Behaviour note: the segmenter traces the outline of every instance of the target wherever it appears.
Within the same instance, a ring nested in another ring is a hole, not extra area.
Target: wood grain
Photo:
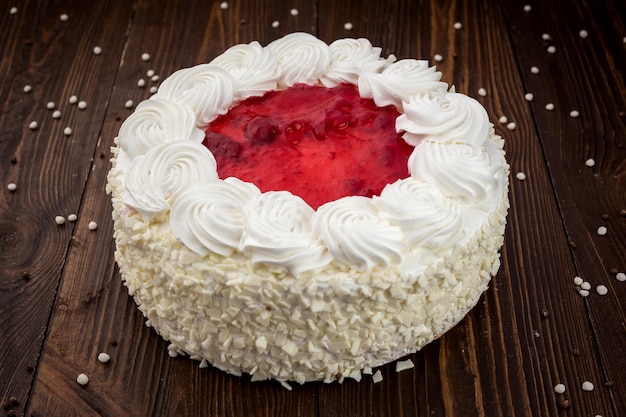
[[[559,0],[535,4],[526,12],[522,1],[419,0],[367,1],[230,1],[224,10],[219,1],[113,0],[99,2],[26,0],[17,5],[18,13],[9,14],[10,5],[0,5],[0,169],[0,399],[0,414],[31,416],[434,416],[621,416],[626,408],[626,284],[615,279],[616,272],[626,272],[626,188],[625,5],[621,1]],[[125,102],[137,103],[151,96],[149,89],[179,68],[207,62],[232,45],[257,40],[264,45],[292,31],[312,32],[328,43],[343,37],[366,37],[386,55],[432,60],[439,53],[442,79],[486,106],[497,133],[503,136],[511,169],[510,209],[500,271],[478,304],[458,326],[411,357],[415,368],[397,374],[394,363],[380,368],[384,379],[376,385],[367,374],[361,382],[293,384],[291,392],[274,382],[251,383],[249,377],[233,377],[183,357],[169,358],[166,343],[150,328],[123,286],[114,262],[110,203],[105,188],[110,146],[123,120],[131,113]],[[581,297],[572,279],[578,275],[593,285],[588,297]],[[78,221],[57,227],[53,216],[78,213]],[[67,103],[73,93],[88,104],[84,111]],[[54,101],[62,116],[54,120],[45,103]],[[89,375],[89,385],[81,386],[75,380],[81,371]],[[96,358],[101,351],[109,353],[112,361],[103,365]],[[581,384],[588,380],[596,386],[592,392],[582,391]],[[601,284],[608,288],[607,296],[599,296],[594,289]],[[556,383],[566,384],[565,394],[554,393]],[[150,81],[146,71],[153,70],[160,80]],[[598,226],[607,226],[607,235],[597,235]],[[18,184],[15,192],[7,191],[9,181]],[[37,130],[27,128],[31,120],[39,121]],[[98,222],[97,231],[87,229],[90,221]],[[527,174],[524,182],[514,177],[519,171]],[[73,128],[72,136],[62,134],[66,125]],[[136,85],[141,77],[148,82],[144,89]],[[102,47],[102,55],[92,54],[95,45]],[[557,47],[554,55],[546,52],[549,45]],[[596,163],[592,168],[584,164],[591,157]],[[576,119],[568,114],[574,109],[581,113]]]

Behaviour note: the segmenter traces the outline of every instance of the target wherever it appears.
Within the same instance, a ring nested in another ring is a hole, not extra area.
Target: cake
[[[474,307],[498,269],[508,206],[508,168],[501,138],[496,134],[484,108],[476,100],[454,91],[426,60],[386,58],[367,39],[340,39],[328,44],[307,33],[292,33],[263,46],[257,42],[235,45],[209,63],[178,70],[165,79],[152,97],[140,103],[122,124],[114,143],[107,186],[113,205],[115,257],[125,286],[146,318],[146,323],[168,342],[170,356],[185,355],[234,375],[250,374],[253,381],[271,379],[282,382],[360,380],[363,372],[416,352],[454,326]],[[302,112],[302,101],[311,108],[310,121],[288,126],[291,107]],[[360,129],[351,109],[360,101],[370,116]],[[259,108],[288,92],[295,95],[277,108],[270,106],[261,117]],[[327,186],[316,191],[287,189],[295,183]],[[347,159],[359,150],[374,157],[364,163]],[[236,167],[240,157],[244,168],[231,176],[222,172],[229,163]],[[305,142],[315,146],[345,146],[334,151],[304,148]],[[264,170],[275,176],[269,183],[253,178]],[[338,144],[348,136],[357,137],[352,145]],[[255,173],[259,160],[273,163]],[[302,149],[300,158],[284,152]],[[279,153],[270,154],[270,143],[275,143]],[[281,115],[288,120],[274,121],[271,114]],[[380,175],[384,184],[368,184]],[[288,160],[296,158],[298,166],[289,168]],[[354,124],[355,134],[341,131]],[[392,115],[391,123],[376,111]],[[336,195],[329,192],[348,184]],[[362,138],[371,130],[375,137]],[[321,153],[323,159],[308,160]],[[381,166],[392,166],[388,174]]]

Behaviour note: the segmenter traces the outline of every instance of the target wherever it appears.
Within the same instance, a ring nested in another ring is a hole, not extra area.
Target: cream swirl
[[[409,158],[408,165],[412,177],[429,183],[437,188],[446,196],[458,198],[468,204],[477,204],[485,200],[489,194],[498,184],[497,176],[500,169],[500,165],[492,164],[489,154],[479,147],[472,146],[467,144],[450,144],[435,142],[424,141],[415,148]]]
[[[240,249],[243,253],[249,255],[254,263],[261,263],[287,269],[292,275],[296,276],[302,272],[323,267],[331,262],[331,256],[311,228],[311,220],[314,210],[301,198],[286,191],[271,191],[262,194],[253,199],[246,208],[244,230],[241,238]]]
[[[201,64],[193,67],[182,69],[175,72],[163,81],[157,92],[153,97],[165,99],[187,106],[193,111],[196,117],[196,124],[199,128],[203,129],[219,115],[225,114],[233,103],[234,97],[234,83],[231,74],[219,66],[208,64]]]
[[[177,197],[193,184],[205,178],[217,178],[216,162],[212,153],[203,145],[188,141],[177,141],[163,144],[153,148],[144,155],[137,156],[131,163],[126,173],[125,184],[128,194],[126,203],[148,217],[168,210]]]
[[[422,95],[413,96],[403,103],[403,113],[396,119],[396,130],[405,132],[403,137],[407,143],[416,146],[423,140],[450,144],[457,143],[470,144],[476,146],[481,146],[487,138],[490,124],[487,113],[483,106],[476,100],[460,93],[431,93]]]
[[[430,183],[413,179],[409,177],[387,185],[381,193],[380,197],[373,197],[374,204],[379,208],[380,216],[400,228],[412,249],[423,247],[436,251],[440,248],[454,246],[464,234],[465,225],[462,207],[456,199],[444,196]]]
[[[244,218],[243,211],[245,206],[251,199],[260,194],[259,190],[256,186],[232,177],[223,180],[215,179],[205,179],[193,185],[179,196],[171,207],[170,222],[173,234],[182,243],[190,249],[200,255],[205,256],[213,252],[226,257],[231,255],[239,246],[244,227]]]
[[[156,146],[167,142],[187,139],[199,144],[204,138],[206,133],[196,127],[194,113],[187,107],[164,99],[156,99],[142,101],[130,116],[122,123],[118,135],[122,149],[126,152],[131,159],[146,152]]]
[[[329,47],[331,58],[330,64],[326,72],[321,76],[320,81],[326,87],[334,87],[342,83],[357,84],[359,75],[362,67],[372,68],[373,63],[381,63],[380,56],[381,48],[377,47],[373,47],[369,40],[362,38],[356,39],[346,38],[344,39],[339,39],[330,44]]]
[[[330,63],[330,53],[328,45],[314,36],[307,33],[297,32],[289,34],[270,43],[267,48],[276,55],[281,72],[280,78],[278,82],[279,86],[284,88],[292,86],[297,83],[303,83],[311,85],[318,83],[319,79],[326,71]]]
[[[267,48],[263,48],[256,40],[248,44],[241,44],[233,46],[214,59],[210,64],[221,67],[228,71],[233,77],[234,83],[234,100],[241,100],[253,96],[260,96],[269,91],[276,90],[280,72],[277,62],[277,57]]]
[[[322,241],[329,249],[335,260],[346,265],[359,270],[371,269],[375,267],[385,268],[390,265],[399,262],[408,249],[403,240],[403,233],[398,227],[379,217],[377,210],[370,198],[356,196],[346,197],[324,204],[318,208],[312,218],[313,228]]]
[[[402,101],[408,101],[411,96],[427,93],[433,91],[447,91],[447,84],[440,81],[442,74],[433,66],[429,66],[427,60],[403,59],[393,63],[385,68],[379,73],[375,72],[363,71],[358,78],[358,86],[361,97],[372,98],[379,107],[393,105],[398,109],[402,109]]]

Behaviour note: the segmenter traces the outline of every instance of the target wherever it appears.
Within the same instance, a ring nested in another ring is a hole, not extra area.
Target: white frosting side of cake
[[[170,354],[185,353],[233,374],[250,373],[255,380],[331,381],[348,377],[359,379],[362,368],[378,366],[417,350],[456,324],[474,306],[498,268],[508,205],[508,170],[501,138],[496,135],[481,104],[465,95],[450,92],[438,72],[424,61],[385,59],[366,39],[342,39],[328,45],[309,34],[294,33],[262,47],[257,43],[232,47],[210,63],[178,71],[163,82],[157,94],[145,102],[123,123],[114,148],[107,189],[112,195],[117,262],[126,286],[151,326],[171,344]],[[409,177],[388,185],[375,198],[347,197],[323,205],[316,211],[288,191],[261,193],[256,186],[233,178],[219,179],[213,156],[200,142],[197,131],[242,99],[300,83],[334,86],[345,81],[358,85],[360,96],[372,98],[379,106],[394,104],[402,113],[395,126],[415,148],[409,160]]]

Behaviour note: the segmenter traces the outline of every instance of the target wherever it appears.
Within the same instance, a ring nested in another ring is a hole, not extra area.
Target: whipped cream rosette
[[[184,354],[233,374],[250,373],[253,380],[297,381],[359,379],[364,368],[381,365],[416,351],[455,325],[476,303],[498,268],[508,205],[508,170],[501,138],[495,135],[484,108],[474,99],[450,91],[435,68],[422,60],[384,58],[366,39],[340,39],[329,45],[307,33],[292,33],[263,47],[256,42],[232,47],[209,63],[173,72],[152,98],[140,104],[122,125],[114,147],[107,188],[112,197],[117,263],[126,286],[150,325],[170,343],[169,354]],[[233,178],[220,178],[213,154],[202,143],[201,129],[245,98],[276,89],[285,89],[298,83],[332,86],[347,82],[357,86],[361,97],[373,99],[377,106],[394,105],[400,112],[395,128],[413,148],[407,167],[407,177],[387,185],[377,197],[344,197],[313,209],[299,197],[285,191],[260,192],[256,185]]]

